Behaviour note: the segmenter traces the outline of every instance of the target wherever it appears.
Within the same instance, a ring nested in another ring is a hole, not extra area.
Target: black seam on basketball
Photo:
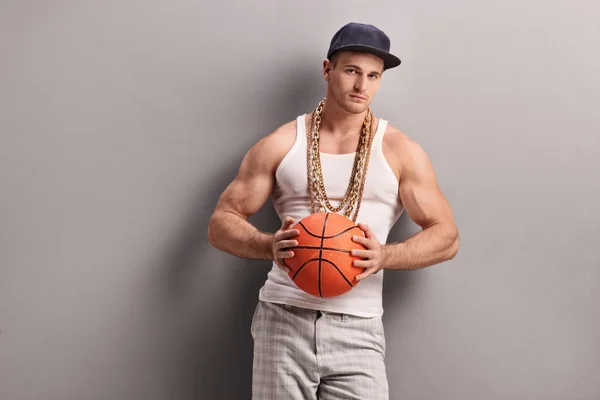
[[[298,269],[293,276],[292,278],[293,282],[299,273],[309,262],[316,261],[319,259],[317,258],[313,258],[304,262]]]
[[[318,273],[318,288],[320,297],[323,297],[322,293],[321,284],[321,268],[322,268],[321,264],[321,260],[319,258]]]
[[[304,224],[300,221],[299,223],[306,232],[307,233],[312,236],[317,238],[321,238],[321,237],[315,234],[314,234],[307,229]]]
[[[351,288],[354,287],[354,286],[340,270],[334,263],[326,259],[322,260],[332,265],[338,272],[348,284]]]
[[[329,239],[337,237],[353,229],[359,229],[358,226],[354,226],[350,227],[335,235],[329,236],[324,236],[324,229],[323,231],[323,235],[321,236],[315,234],[309,231],[301,221],[299,223],[306,232],[308,234],[311,236],[322,239]],[[330,215],[328,214],[327,214],[326,218]]]
[[[322,298],[323,297],[322,293],[321,282],[322,260],[323,245],[324,239],[324,235],[326,228],[327,221],[330,214],[328,212],[325,216],[321,238],[320,249],[319,257],[318,274],[318,286],[319,294]]]
[[[348,254],[352,251],[348,250],[341,249],[335,248],[322,247],[312,246],[297,246],[295,247],[289,248],[290,250],[301,249],[312,249],[314,250],[319,249],[333,251],[337,252],[348,253]]]
[[[352,226],[354,227],[350,227],[339,233],[335,235],[331,236],[324,236],[325,239],[329,239],[337,237],[344,234],[345,233],[353,229],[361,229],[356,226]]]

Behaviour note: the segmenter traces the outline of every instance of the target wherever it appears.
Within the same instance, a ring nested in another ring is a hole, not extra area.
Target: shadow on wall
[[[163,358],[156,361],[163,363],[169,375],[161,378],[167,380],[171,398],[184,399],[235,399],[250,398],[253,348],[250,325],[258,297],[258,290],[263,285],[271,265],[268,261],[242,259],[222,252],[211,247],[206,236],[208,222],[221,193],[236,175],[239,164],[237,160],[223,167],[222,172],[201,188],[197,201],[198,207],[192,211],[178,234],[174,236],[158,266],[159,271],[148,303],[163,311],[151,318],[161,318],[159,326],[169,333],[162,333],[165,349]],[[317,79],[319,71],[312,66],[296,65],[287,76],[272,84],[273,107],[267,111],[266,120],[277,121],[272,126],[278,126],[284,117],[290,120],[300,113],[307,112],[323,97],[323,85]],[[384,306],[392,319],[403,294],[415,275],[407,272],[387,273],[384,288]],[[249,221],[261,230],[275,233],[281,223],[270,201]],[[390,240],[412,235],[402,218],[390,234]],[[162,338],[157,341],[163,346]]]
[[[206,234],[207,225],[222,189],[224,180],[222,176],[214,179],[220,182],[210,187],[213,191],[202,198],[203,205],[198,208],[198,216],[192,225],[185,229],[187,235],[180,236],[181,242],[174,244],[171,260],[165,264],[164,301],[170,303],[173,311],[178,312],[177,308],[192,308],[193,312],[186,313],[190,321],[179,335],[182,339],[173,351],[179,355],[178,368],[174,372],[173,381],[178,387],[174,391],[177,399],[233,399],[250,398],[251,387],[252,343],[250,324],[258,298],[258,291],[263,284],[271,265],[267,260],[247,260],[230,255],[209,246]],[[272,206],[268,204],[248,220],[262,231],[274,232],[280,227],[280,221]],[[182,296],[181,289],[195,293]],[[226,168],[237,171],[238,164]],[[229,172],[224,176],[231,177]]]
[[[402,313],[403,307],[406,303],[404,300],[411,287],[415,286],[417,280],[421,278],[418,269],[411,271],[385,271],[383,290],[383,295],[384,321],[396,319],[400,313]],[[400,218],[392,228],[388,236],[387,243],[401,242],[407,239],[422,229],[410,219],[405,211]]]

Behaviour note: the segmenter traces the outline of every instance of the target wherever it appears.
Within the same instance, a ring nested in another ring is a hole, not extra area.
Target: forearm
[[[384,245],[384,249],[383,269],[401,269],[405,270],[418,269],[433,265],[454,258],[458,250],[459,244],[459,236],[456,227],[451,224],[439,223],[421,231],[403,242]]]
[[[208,232],[209,242],[216,248],[236,256],[249,259],[258,259],[273,260],[273,255],[271,246],[273,234],[262,232],[255,227],[245,219],[236,214],[229,212],[215,212],[211,218],[209,223]]]

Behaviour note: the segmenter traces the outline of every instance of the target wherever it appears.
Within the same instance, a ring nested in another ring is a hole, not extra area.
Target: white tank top
[[[382,302],[383,270],[364,279],[348,292],[336,297],[323,298],[311,295],[298,288],[288,275],[273,263],[265,283],[259,292],[259,299],[263,301],[286,304],[312,309],[368,317],[381,316],[383,312]],[[373,141],[361,206],[356,223],[366,223],[371,229],[380,243],[386,243],[389,232],[403,211],[398,192],[398,182],[392,169],[385,159],[382,148],[382,139],[387,126],[387,120],[380,119]],[[276,211],[282,221],[287,215],[293,217],[296,222],[311,214],[309,197],[307,189],[305,114],[297,117],[297,132],[295,142],[276,170],[276,183],[271,197]],[[341,154],[321,153],[322,171],[326,192],[333,206],[338,206],[347,189],[353,165],[355,153]]]

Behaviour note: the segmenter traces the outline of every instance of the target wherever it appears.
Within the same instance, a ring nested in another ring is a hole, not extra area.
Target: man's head
[[[340,29],[332,38],[326,60],[323,64],[323,71],[325,78],[328,82],[328,96],[333,98],[344,110],[353,113],[361,113],[369,107],[374,95],[378,89],[383,72],[387,69],[394,68],[400,64],[400,60],[395,56],[389,53],[390,41],[386,34],[372,25],[349,23]]]
[[[325,78],[328,83],[328,91],[327,96],[335,100],[340,107],[348,112],[358,114],[364,112],[369,106],[375,94],[379,88],[382,75],[384,71],[384,64],[383,60],[373,54],[361,52],[349,51],[338,51],[332,55],[331,59],[324,61],[323,68]]]

